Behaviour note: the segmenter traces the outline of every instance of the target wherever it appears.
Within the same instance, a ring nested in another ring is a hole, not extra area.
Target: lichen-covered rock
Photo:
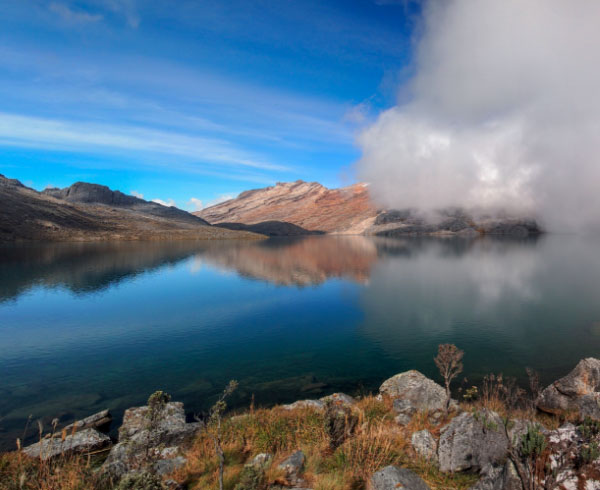
[[[430,490],[429,486],[416,474],[410,470],[394,466],[388,466],[372,475],[370,481],[370,486],[372,490],[395,490],[399,489],[406,490]]]
[[[128,409],[124,414],[123,423],[119,430],[119,442],[111,450],[103,466],[103,471],[115,479],[132,471],[137,471],[141,468],[150,468],[163,474],[172,471],[186,462],[182,451],[192,440],[195,435],[200,429],[200,423],[186,423],[183,404],[179,402],[171,402],[160,408],[154,410],[147,406]]]
[[[67,434],[71,433],[73,430],[80,431],[85,429],[92,428],[99,430],[101,432],[107,432],[112,421],[112,416],[108,409],[104,410],[68,425],[63,429]]]
[[[306,399],[308,400],[299,400],[293,403],[289,404],[282,405],[282,409],[289,410],[304,409],[309,408],[317,410],[323,410],[325,406],[325,402],[319,400]]]
[[[465,470],[480,471],[488,471],[493,467],[504,463],[507,456],[509,444],[504,428],[504,424],[499,415],[491,411],[484,410],[476,413],[463,413],[456,417],[442,430],[438,446],[438,458],[441,471],[450,472],[456,472]]]
[[[60,437],[45,438],[38,442],[23,449],[23,453],[30,457],[38,459],[47,460],[61,455],[80,454],[86,454],[109,447],[112,443],[108,436],[90,428],[67,435],[64,440]]]
[[[419,456],[428,460],[437,460],[437,443],[434,437],[428,430],[425,429],[420,431],[413,433],[411,437],[411,443],[414,450]]]
[[[328,403],[341,406],[350,407],[356,404],[356,400],[352,397],[346,394],[342,393],[333,393],[333,394],[323,397],[319,400],[327,404]]]
[[[305,482],[300,477],[301,474],[304,468],[305,458],[303,451],[299,450],[293,453],[278,465],[278,469],[283,470],[287,480],[290,484],[296,486],[301,485]]]
[[[386,395],[395,400],[400,400],[395,402],[394,409],[399,413],[411,414],[418,411],[427,411],[432,412],[441,410],[445,410],[446,402],[446,394],[444,388],[414,369],[396,375],[384,381],[380,388],[380,393]]]
[[[543,411],[555,414],[560,414],[570,412],[577,412],[582,420],[586,415],[596,420],[600,420],[600,360],[595,358],[587,358],[580,361],[572,371],[543,390],[536,401],[537,407]]]
[[[476,483],[470,490],[523,490],[523,486],[513,462],[509,460],[503,466],[494,467],[489,470],[480,481]]]

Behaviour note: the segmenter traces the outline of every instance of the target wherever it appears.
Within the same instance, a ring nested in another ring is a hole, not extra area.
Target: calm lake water
[[[245,406],[253,395],[258,406],[344,391],[353,394],[375,390],[386,377],[413,367],[438,380],[433,360],[438,343],[451,342],[465,350],[465,373],[474,384],[486,373],[499,372],[524,380],[526,365],[538,370],[546,383],[568,372],[581,357],[600,355],[600,239],[550,235],[531,240],[373,239],[362,237],[312,237],[250,241],[28,245],[0,247],[0,443],[2,448],[14,448],[14,439],[21,436],[29,414],[48,423],[55,416],[65,422],[109,407],[118,417],[125,408],[143,403],[151,392],[161,388],[185,403],[189,412],[205,410],[231,378],[241,383],[233,405]]]

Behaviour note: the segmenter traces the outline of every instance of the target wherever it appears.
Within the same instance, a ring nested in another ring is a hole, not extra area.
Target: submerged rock
[[[111,439],[106,435],[101,433],[94,429],[89,428],[66,436],[64,440],[60,437],[49,437],[38,442],[23,449],[23,453],[32,458],[47,460],[61,455],[86,454],[106,448],[111,445]]]
[[[399,489],[406,490],[430,490],[430,487],[414,472],[405,468],[390,465],[377,472],[371,477],[370,486],[372,490],[395,490]]]
[[[595,358],[587,358],[580,361],[572,371],[543,390],[535,402],[540,410],[554,414],[559,414],[577,412],[581,419],[587,416],[600,421],[600,360]]]

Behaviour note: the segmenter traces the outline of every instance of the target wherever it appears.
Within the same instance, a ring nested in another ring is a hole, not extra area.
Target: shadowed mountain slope
[[[88,184],[79,184],[68,189],[40,192],[23,186],[19,181],[0,176],[0,241],[31,240],[72,241],[117,240],[208,239],[233,238],[255,238],[260,236],[244,231],[234,231],[210,226],[204,221],[184,211],[137,199],[133,202],[120,192],[114,192],[107,188]],[[71,201],[54,197],[53,192],[59,196],[71,197]],[[69,192],[74,187],[77,192]]]

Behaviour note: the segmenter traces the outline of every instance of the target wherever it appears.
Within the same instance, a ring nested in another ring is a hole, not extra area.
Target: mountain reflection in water
[[[156,389],[166,390],[193,412],[206,408],[231,378],[241,383],[233,405],[247,405],[253,394],[259,406],[320,396],[335,391],[358,392],[375,390],[384,378],[406,369],[417,369],[436,379],[433,357],[438,343],[453,342],[465,350],[465,371],[470,385],[492,371],[523,378],[525,365],[539,370],[545,382],[564,374],[582,357],[597,356],[600,349],[600,262],[597,239],[549,235],[538,239],[374,238],[359,236],[314,236],[247,241],[48,244],[9,245],[0,247],[0,441],[0,446],[12,447],[24,428],[27,417],[69,420],[109,407],[118,416],[127,407],[142,403]]]

